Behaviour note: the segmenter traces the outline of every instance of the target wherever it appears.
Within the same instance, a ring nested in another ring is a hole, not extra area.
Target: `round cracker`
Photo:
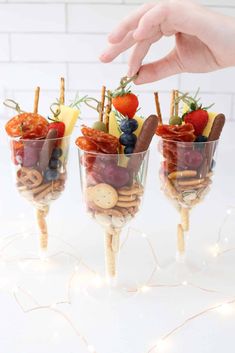
[[[118,199],[118,194],[116,190],[111,186],[109,184],[101,183],[102,184],[98,184],[95,186],[93,188],[90,192],[90,197],[92,197],[92,201],[98,206],[103,209],[110,209],[114,207],[117,203]]]

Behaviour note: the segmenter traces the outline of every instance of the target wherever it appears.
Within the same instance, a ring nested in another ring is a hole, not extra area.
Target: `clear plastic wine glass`
[[[193,274],[202,270],[206,264],[199,255],[194,253],[194,251],[188,251],[187,246],[188,234],[190,229],[190,214],[192,209],[198,204],[204,202],[204,198],[209,192],[211,188],[215,169],[218,145],[218,141],[198,142],[183,142],[167,140],[162,138],[158,143],[158,150],[161,155],[161,164],[159,173],[162,191],[173,204],[179,213],[180,217],[180,221],[177,227],[177,252],[174,261],[172,262],[162,270],[161,278],[170,282],[185,283],[191,278]]]
[[[88,152],[78,149],[80,172],[81,187],[83,198],[87,213],[91,216],[94,221],[101,226],[104,232],[105,258],[105,274],[102,288],[104,289],[99,296],[103,297],[107,288],[118,288],[117,273],[118,275],[118,257],[120,249],[120,242],[122,238],[122,230],[133,220],[140,210],[142,203],[145,188],[148,165],[149,151],[140,153],[136,153],[126,156],[123,154],[107,154]],[[101,293],[101,287],[97,289]],[[91,291],[95,292],[95,288]]]
[[[62,138],[46,139],[24,139],[10,138],[10,147],[13,173],[13,177],[18,193],[32,204],[36,212],[36,218],[39,232],[38,236],[39,244],[36,240],[35,234],[23,234],[16,238],[15,244],[11,241],[11,248],[5,248],[6,255],[10,255],[11,251],[14,252],[14,256],[20,259],[45,259],[52,255],[58,248],[63,249],[63,245],[58,238],[53,236],[49,241],[48,229],[46,218],[48,215],[51,203],[60,197],[65,187],[67,176],[67,164],[69,152],[70,136],[66,136]],[[15,250],[17,247],[18,251]]]

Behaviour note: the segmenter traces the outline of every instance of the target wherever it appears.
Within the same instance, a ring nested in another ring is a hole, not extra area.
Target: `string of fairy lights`
[[[62,254],[71,257],[74,261],[73,269],[68,280],[66,292],[66,298],[48,305],[41,305],[28,290],[19,285],[14,286],[10,291],[17,304],[25,314],[35,311],[42,310],[49,311],[60,316],[69,326],[89,353],[98,353],[96,349],[82,333],[82,332],[68,315],[63,312],[58,306],[62,304],[72,305],[72,293],[74,289],[75,279],[81,275],[81,267],[85,268],[89,273],[89,286],[93,286],[99,288],[106,284],[106,279],[85,263],[81,257],[75,255],[71,252],[61,251],[39,260],[43,262],[43,266],[46,266],[58,256]],[[150,347],[146,353],[164,353],[171,352],[171,348],[170,340],[180,333],[183,329],[199,318],[206,316],[214,312],[218,312],[221,314],[228,314],[233,312],[235,308],[235,298],[231,298],[217,304],[212,305],[187,318],[157,339],[155,344]],[[135,287],[126,288],[119,288],[131,295],[143,295],[148,292],[163,288],[168,289],[182,287],[190,287],[210,294],[218,294],[227,297],[229,295],[216,290],[197,285],[190,281],[184,281],[180,283],[168,284],[152,283],[153,276],[160,267],[159,264],[158,256],[148,236],[144,233],[139,233],[146,242],[153,260],[153,267],[150,274],[145,282]],[[12,262],[20,263],[21,261],[35,260],[37,259],[30,257],[21,258],[12,256],[8,259],[4,253],[11,244],[23,235],[16,234],[6,237],[0,249],[0,259],[3,263]],[[231,215],[231,209],[228,209],[225,217],[218,234],[218,238],[215,244],[211,249],[211,254],[215,259],[228,253],[235,251],[235,247],[228,247],[225,249],[221,246],[223,226]],[[33,306],[29,309],[25,309],[21,302],[19,296],[21,292],[33,302]],[[129,231],[121,245],[121,250],[125,245],[129,238]],[[60,239],[67,246],[73,249],[72,245],[65,241]]]

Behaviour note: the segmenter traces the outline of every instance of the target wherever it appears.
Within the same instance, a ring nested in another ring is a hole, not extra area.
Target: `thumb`
[[[172,50],[167,56],[157,61],[141,66],[140,70],[139,71],[137,79],[133,82],[137,85],[148,83],[160,80],[167,77],[183,72],[183,67],[180,62],[176,49]]]

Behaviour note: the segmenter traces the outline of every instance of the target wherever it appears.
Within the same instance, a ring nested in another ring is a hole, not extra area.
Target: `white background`
[[[114,64],[103,65],[98,62],[98,56],[105,44],[107,33],[126,14],[138,6],[138,1],[91,1],[11,1],[0,1],[0,97],[17,99],[25,110],[32,108],[34,87],[40,85],[43,90],[39,108],[43,114],[48,114],[48,106],[58,95],[58,80],[61,75],[65,75],[68,96],[72,97],[78,89],[82,94],[98,95],[102,84],[114,88],[121,75],[126,73],[127,55],[121,56]],[[69,317],[98,353],[147,353],[150,348],[160,337],[195,313],[232,298],[235,294],[233,277],[226,281],[223,266],[220,273],[216,272],[199,283],[208,288],[220,290],[221,294],[206,293],[194,288],[156,289],[115,306],[111,301],[102,306],[79,291],[75,281],[72,291],[72,305],[63,304],[56,307]],[[15,300],[13,293],[17,286],[22,287],[43,305],[50,305],[67,298],[67,275],[74,271],[74,262],[69,269],[61,268],[61,274],[36,276],[27,274],[27,270],[19,264],[5,265],[0,261],[0,353],[88,353],[93,347],[85,347],[64,319],[50,310],[40,310],[25,314]],[[192,214],[189,248],[197,251],[204,260],[210,258],[210,249],[217,239],[219,228],[230,205],[235,205],[235,194],[234,181],[235,125],[231,122],[226,125],[221,143],[217,173],[213,188],[205,202],[197,207]],[[94,264],[103,272],[103,244],[100,235],[89,231],[81,200],[80,185],[76,150],[72,143],[69,180],[63,196],[51,207],[49,219],[50,234],[59,235],[73,246],[74,253],[89,264]],[[161,193],[158,177],[159,159],[154,141],[152,151],[144,206],[139,217],[133,226],[146,232],[163,265],[175,256],[175,226],[178,221],[177,214],[171,204]],[[173,88],[194,89],[200,86],[205,103],[216,102],[216,110],[224,112],[229,120],[234,120],[235,72],[234,68],[206,75],[185,75],[173,77],[154,84],[138,87],[144,115],[154,111],[153,90],[159,90],[166,118],[169,110],[169,91]],[[228,353],[234,353],[234,310],[228,317],[213,313],[195,321],[170,340],[167,353],[220,353],[223,349]],[[32,207],[15,191],[9,162],[10,158],[2,122],[0,129],[1,166],[0,201],[1,247],[5,237],[30,225],[33,221]],[[138,237],[133,237],[128,244],[127,250],[121,258],[120,271],[123,275],[128,270],[143,281],[148,271],[151,257],[145,243]],[[219,1],[204,1],[215,10],[235,16],[235,0]],[[169,38],[156,45],[151,51],[148,60],[165,55],[173,43]],[[31,299],[20,291],[17,295],[25,310],[35,306]],[[94,117],[93,112],[85,110],[82,118],[89,119]],[[11,114],[1,108],[1,118],[5,119]],[[233,236],[229,245],[234,246]],[[78,132],[74,131],[73,142]],[[19,251],[23,245],[19,242]]]

